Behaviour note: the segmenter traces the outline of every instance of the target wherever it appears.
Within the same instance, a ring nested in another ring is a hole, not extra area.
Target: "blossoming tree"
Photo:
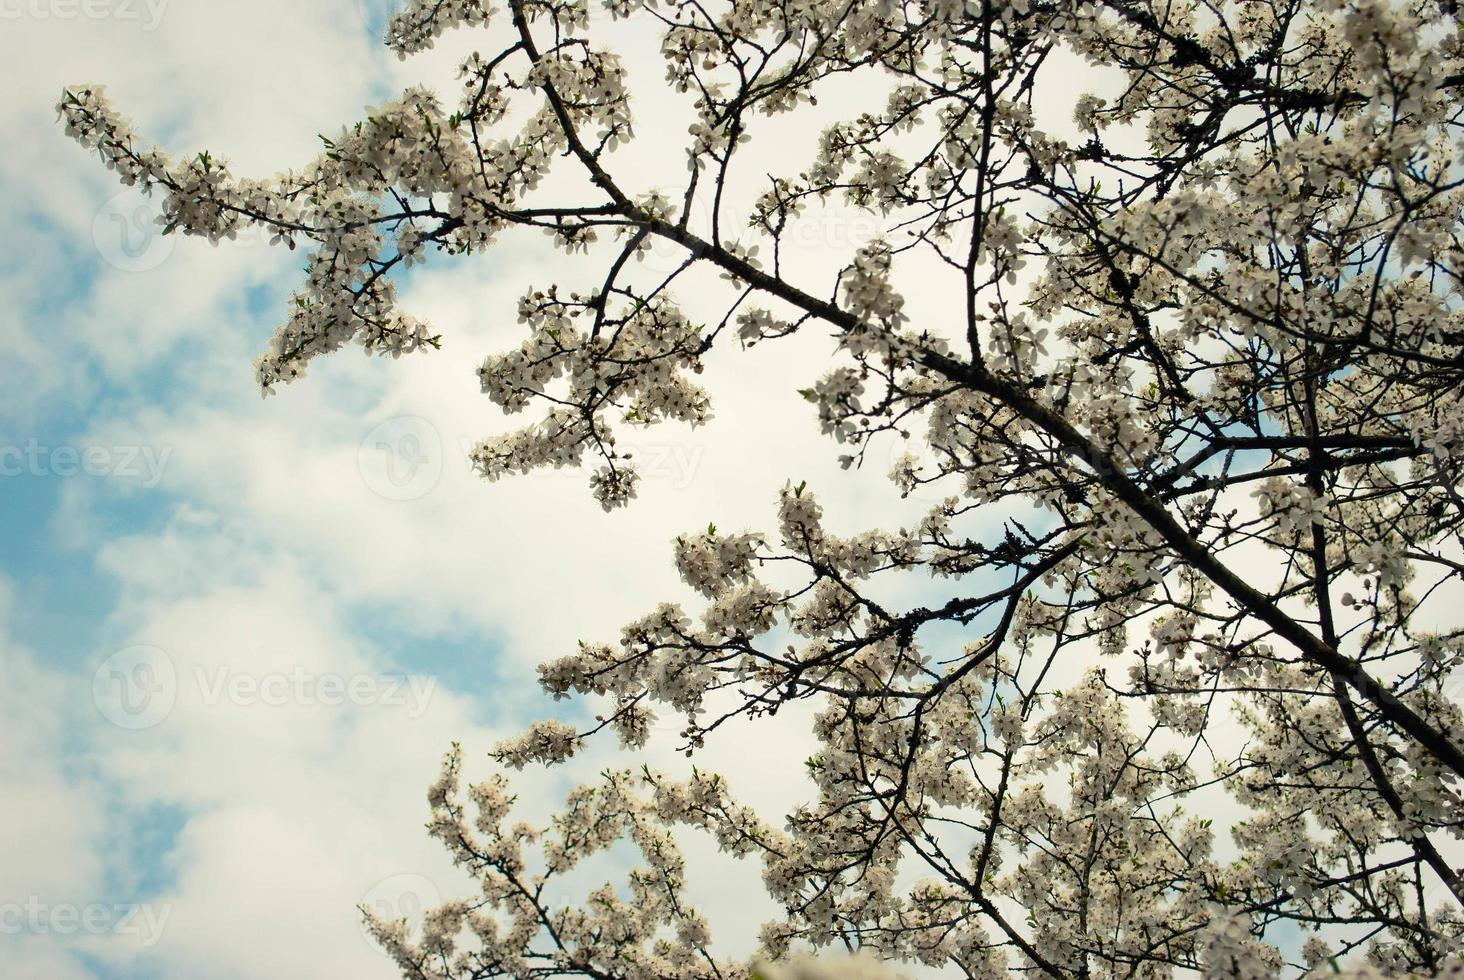
[[[813,488],[784,486],[771,532],[693,531],[675,539],[674,563],[699,599],[661,604],[608,644],[590,643],[539,668],[545,691],[607,704],[595,732],[544,722],[497,750],[506,765],[563,761],[602,729],[643,747],[657,711],[682,715],[688,753],[733,718],[755,719],[796,701],[817,705],[808,801],[783,820],[741,806],[721,777],[614,770],[576,791],[547,829],[512,824],[505,777],[462,790],[456,749],[430,794],[433,831],[482,886],[413,923],[372,923],[408,977],[744,977],[753,967],[714,956],[708,922],[687,904],[674,827],[699,828],[732,854],[762,861],[767,891],[784,911],[760,936],[767,961],[832,944],[971,976],[1158,977],[1190,970],[1242,978],[1361,961],[1386,974],[1441,971],[1464,939],[1458,839],[1464,831],[1464,720],[1459,709],[1464,341],[1461,23],[1453,0],[608,0],[413,0],[390,22],[386,42],[404,58],[453,28],[482,32],[453,101],[416,88],[339,133],[307,167],[264,180],[240,179],[209,153],[178,161],[140,142],[95,86],[69,88],[59,103],[67,131],[130,183],[162,196],[167,230],[221,240],[252,224],[308,252],[307,277],[256,370],[265,394],[349,343],[394,356],[439,344],[431,328],[397,308],[393,273],[415,261],[487,250],[520,227],[546,231],[562,249],[603,258],[594,281],[531,286],[518,305],[523,341],[478,368],[484,393],[508,413],[542,410],[529,425],[472,453],[484,477],[589,463],[591,491],[607,510],[632,501],[638,474],[616,440],[628,427],[708,420],[715,397],[696,380],[708,351],[828,332],[831,364],[803,391],[849,467],[894,457],[894,493],[936,492],[938,501],[914,526],[841,536],[825,527]],[[664,82],[695,114],[689,135],[637,135],[624,59],[600,42],[590,16],[657,32]],[[882,233],[840,257],[834,281],[806,279],[785,244],[803,216],[833,206],[871,216]],[[626,882],[565,906],[549,901],[546,882],[625,837],[645,859]],[[822,129],[816,154],[769,176],[756,134],[785,114]],[[935,602],[891,609],[878,585],[913,570],[934,579]],[[659,141],[662,173],[618,169],[616,150],[636,139]],[[940,301],[915,314],[909,284]],[[675,252],[670,265],[643,261],[652,245]]]

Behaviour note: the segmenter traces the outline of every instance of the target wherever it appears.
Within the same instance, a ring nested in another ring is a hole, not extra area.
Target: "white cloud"
[[[6,853],[0,904],[22,902],[31,896],[43,896],[49,901],[87,902],[98,897],[103,872],[99,840],[105,825],[102,800],[93,782],[77,767],[67,772],[55,764],[66,742],[69,728],[86,717],[77,707],[66,682],[41,667],[34,652],[21,647],[11,636],[12,585],[0,576],[0,669],[7,681],[0,688],[0,740],[7,748],[0,756],[0,786],[4,786],[5,806],[0,808],[0,835],[10,842],[26,842],[24,847],[10,847]]]

